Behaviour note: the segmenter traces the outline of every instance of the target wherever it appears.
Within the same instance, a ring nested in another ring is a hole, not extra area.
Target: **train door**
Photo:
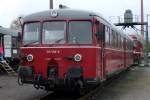
[[[12,57],[18,57],[19,55],[18,46],[19,48],[19,42],[17,37],[16,36],[12,36]]]
[[[11,53],[12,55],[11,50],[12,43],[11,40],[11,35],[4,35],[4,57],[6,58],[10,58],[12,56]]]
[[[3,36],[4,35],[0,34],[0,48],[3,48]]]
[[[104,24],[101,23],[97,21],[96,23],[96,27],[97,31],[96,30],[97,43],[100,48],[99,51],[100,55],[99,53],[99,57],[100,61],[99,59],[100,63],[100,67],[99,65],[100,68],[98,68],[100,71],[101,75],[100,76],[102,80],[105,80],[106,76],[105,78],[105,48],[104,50],[105,44],[105,28]]]
[[[102,37],[101,48],[102,46],[101,54],[102,62],[102,66],[103,78],[106,79],[106,60],[105,56],[106,58],[105,53],[105,26],[103,24],[99,26],[101,27],[103,31],[102,34],[103,32]]]

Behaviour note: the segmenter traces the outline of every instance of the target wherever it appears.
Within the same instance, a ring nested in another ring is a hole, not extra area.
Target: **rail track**
[[[72,93],[68,93],[62,92],[64,93],[60,92],[58,93],[52,92],[50,93],[45,96],[42,97],[36,100],[94,100],[94,98],[96,98],[98,93],[102,92],[104,88],[108,86],[108,85],[112,83],[112,81],[119,80],[119,79],[125,77],[123,76],[127,75],[128,71],[134,69],[132,66],[130,69],[120,73],[120,74],[113,77],[109,79],[105,82],[104,83],[103,85],[100,85],[94,89],[83,96],[80,96],[75,93],[71,92]]]
[[[47,94],[47,95],[40,98],[37,100],[76,100],[80,97],[78,95],[72,92],[71,93],[67,92],[54,92]]]

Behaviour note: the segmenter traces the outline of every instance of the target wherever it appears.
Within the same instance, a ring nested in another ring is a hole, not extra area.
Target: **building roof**
[[[0,27],[0,34],[5,35],[7,35],[18,36],[18,32],[15,30],[10,29],[8,28]]]

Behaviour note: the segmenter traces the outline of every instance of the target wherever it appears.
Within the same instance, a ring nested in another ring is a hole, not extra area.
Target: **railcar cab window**
[[[66,26],[66,22],[62,21],[54,21],[50,22],[44,22],[43,27],[43,35],[42,33],[43,39],[42,40],[43,44],[64,44],[65,42],[65,36]]]
[[[105,29],[104,31],[105,27],[102,23],[101,23],[98,21],[96,21],[96,36],[98,41],[99,41],[104,39]]]
[[[92,44],[92,25],[90,21],[70,21],[69,23],[69,27],[68,40],[69,44]]]
[[[29,45],[38,44],[39,42],[40,26],[40,23],[38,22],[34,23],[29,23],[25,24],[24,28],[23,41],[24,46],[25,45]]]

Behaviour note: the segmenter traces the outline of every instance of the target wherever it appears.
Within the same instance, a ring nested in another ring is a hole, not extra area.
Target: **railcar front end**
[[[23,38],[21,50],[21,54],[22,60],[21,65],[19,69],[19,83],[28,83],[33,84],[35,88],[43,88],[43,87],[47,90],[54,90],[63,88],[68,89],[79,89],[84,88],[87,86],[91,86],[91,84],[95,84],[94,85],[98,83],[96,68],[99,57],[100,48],[95,46],[94,39],[93,40],[94,35],[93,26],[93,20],[91,19],[78,19],[70,20],[62,19],[57,20],[57,18],[52,19],[54,20],[45,20],[38,22],[40,21],[26,22],[24,25],[23,34]]]

